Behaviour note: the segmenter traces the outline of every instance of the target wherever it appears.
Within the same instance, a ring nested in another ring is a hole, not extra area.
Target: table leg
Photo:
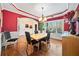
[[[39,50],[41,50],[41,41],[39,41]]]

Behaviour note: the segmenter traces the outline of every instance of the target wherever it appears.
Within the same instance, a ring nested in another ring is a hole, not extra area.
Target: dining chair
[[[48,32],[46,37],[40,40],[42,41],[42,42],[46,44],[47,47],[49,43],[50,45],[50,33]]]
[[[38,32],[38,31],[34,31],[36,35]]]
[[[48,44],[50,43],[50,33],[47,33],[47,35],[46,39]]]
[[[50,40],[50,33],[47,33],[47,36],[41,39],[42,41],[49,42]]]
[[[8,45],[13,44],[14,44],[14,48],[16,44],[18,38],[11,38],[10,32],[4,32],[3,34],[4,38],[4,42],[5,48],[6,49]]]
[[[28,51],[28,47],[30,44],[33,48],[33,52],[34,51],[34,47],[37,43],[38,47],[38,51],[39,49],[39,42],[35,40],[31,40],[31,37],[29,32],[25,32],[26,37],[27,41],[27,49]],[[27,53],[28,55],[28,52]]]

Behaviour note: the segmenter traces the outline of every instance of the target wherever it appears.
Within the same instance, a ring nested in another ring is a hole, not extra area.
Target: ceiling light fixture
[[[47,20],[45,16],[43,14],[44,7],[40,7],[42,8],[42,15],[39,19],[40,22],[43,22]]]

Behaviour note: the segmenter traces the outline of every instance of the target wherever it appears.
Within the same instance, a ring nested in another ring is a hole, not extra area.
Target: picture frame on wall
[[[32,25],[30,25],[30,29],[32,29]]]
[[[27,24],[25,24],[25,28],[28,28],[30,26]]]

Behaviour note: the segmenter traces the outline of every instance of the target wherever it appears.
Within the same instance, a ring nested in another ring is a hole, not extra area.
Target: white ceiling
[[[41,7],[44,7],[44,16],[47,16],[55,13],[60,12],[66,9],[67,9],[67,3],[14,3],[15,6],[20,9],[34,15],[40,17],[42,15],[42,11]],[[17,10],[15,10],[15,9],[12,5],[11,7],[9,3],[3,3],[2,5],[3,9],[8,9],[8,10],[17,12]],[[78,4],[76,3],[70,3],[69,6],[69,10],[75,10],[75,8],[76,8]],[[22,12],[22,14],[23,14],[23,13]],[[25,15],[25,14],[24,13],[24,15]]]
[[[20,8],[20,9],[30,13],[37,16],[41,16],[42,15],[42,11],[41,7],[44,7],[44,15],[47,16],[55,13],[60,12],[66,9],[67,9],[67,3],[23,3],[19,4],[13,4],[17,6],[16,7]],[[71,6],[73,10],[73,8],[74,8],[76,4],[70,4],[70,8]],[[72,7],[72,6],[73,6],[74,7]]]

